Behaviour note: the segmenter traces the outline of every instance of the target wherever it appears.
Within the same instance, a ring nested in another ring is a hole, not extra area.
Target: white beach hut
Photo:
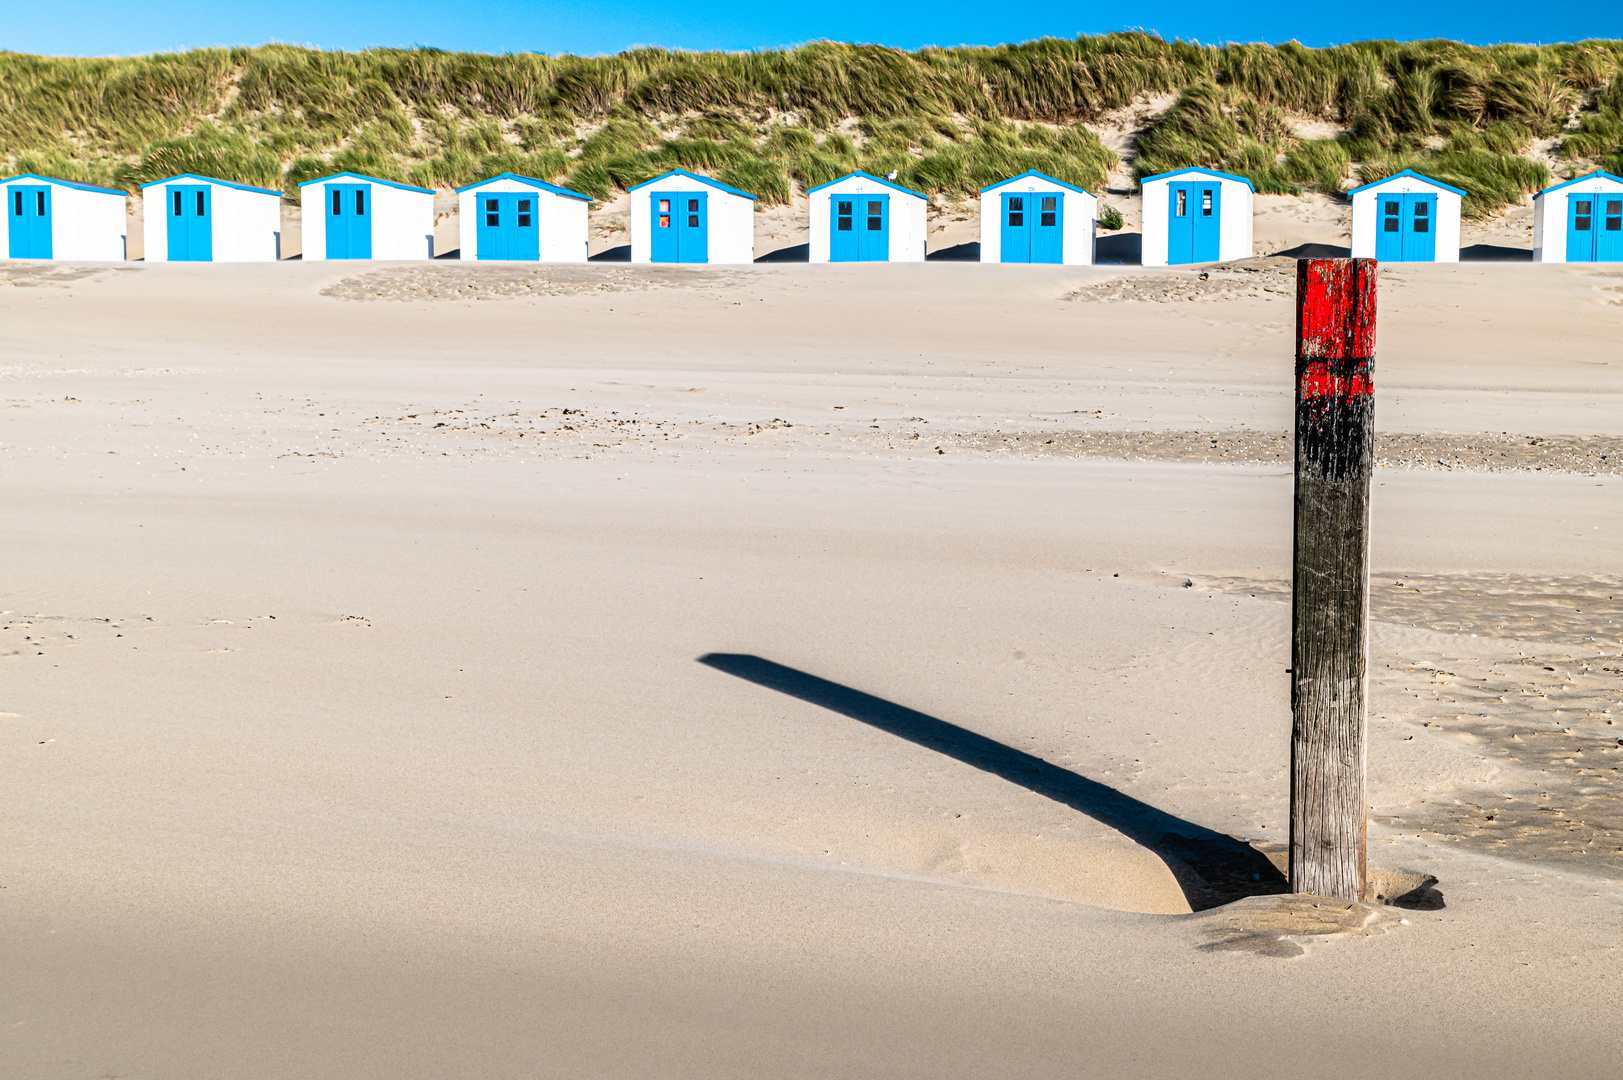
[[[4,193],[7,227],[3,251],[9,259],[72,259],[118,261],[126,258],[126,192],[32,174],[22,174],[0,181],[0,193]]]
[[[299,184],[302,213],[304,260],[425,260],[433,258],[434,190],[344,171]]]
[[[885,262],[922,262],[925,258],[927,197],[919,192],[859,171],[809,189],[809,261],[814,263],[874,261]]]
[[[281,192],[189,174],[183,174],[142,185],[144,259],[149,262],[168,261],[239,262],[276,261],[280,256]]]
[[[1142,180],[1142,265],[1160,266],[1231,260],[1250,257],[1253,251],[1253,186],[1247,178],[1191,166]]]
[[[1373,258],[1385,262],[1459,262],[1461,204],[1465,191],[1406,169],[1381,180],[1348,191],[1352,204],[1351,253],[1354,258]]]
[[[1571,262],[1623,262],[1623,178],[1604,171],[1597,171],[1545,189],[1534,196],[1534,261],[1550,263]]]
[[[506,173],[457,189],[459,200],[460,255],[461,259],[514,260],[581,263],[587,258],[589,196],[536,179]]]
[[[1043,263],[1090,265],[1094,262],[1098,198],[1085,190],[1033,170],[983,188],[980,195],[980,261],[984,263]]]
[[[631,262],[636,263],[691,263],[736,264],[753,262],[755,196],[705,176],[677,169],[629,188],[630,204]]]

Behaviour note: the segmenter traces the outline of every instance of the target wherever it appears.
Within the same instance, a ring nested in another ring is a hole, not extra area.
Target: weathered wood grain
[[[1303,259],[1298,264],[1295,530],[1293,580],[1292,700],[1293,711],[1290,876],[1291,891],[1361,901],[1366,883],[1366,781],[1369,504],[1373,456],[1372,420],[1377,268],[1373,259]]]

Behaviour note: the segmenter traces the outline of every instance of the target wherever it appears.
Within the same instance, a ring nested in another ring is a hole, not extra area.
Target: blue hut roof
[[[1033,169],[980,189],[982,193],[989,192],[1006,185],[1028,177],[1034,177],[1060,186],[1072,191],[1092,196],[1092,193],[1083,188],[1068,183]]]
[[[922,199],[928,199],[926,195],[913,189],[907,188],[882,177],[878,177],[860,170],[857,170],[839,178],[823,183],[807,190],[807,195],[854,178],[862,178],[873,181],[897,191]]]
[[[354,180],[387,186],[400,190],[433,195],[433,189],[424,188],[346,171],[301,182],[298,186],[301,190],[305,186],[337,180]]]
[[[186,181],[216,185],[251,192],[282,197],[282,191],[257,187],[189,173],[185,173],[139,185],[143,191],[148,188],[178,181]]]
[[[1580,182],[1597,178],[1604,178],[1623,186],[1623,178],[1604,170],[1597,170],[1588,174],[1543,189],[1534,196],[1536,198]]]
[[[651,179],[634,185],[626,190],[633,191],[657,183],[673,176],[680,176],[697,181],[725,192],[757,201],[757,196],[733,187],[709,177],[678,168],[669,171]]]
[[[1406,177],[1416,179],[1463,197],[1467,195],[1466,191],[1426,176],[1411,169],[1405,169],[1379,180],[1348,190],[1345,195],[1350,196],[1386,183],[1396,179]]]
[[[20,181],[33,181],[52,184],[89,192],[114,194],[123,196],[129,194],[123,190],[109,188],[30,173],[25,173],[0,180],[0,184],[10,183]]]
[[[495,182],[506,180],[522,183],[555,194],[590,202],[592,197],[531,177],[505,172],[478,182],[455,189],[458,194],[476,189]]]
[[[1143,178],[1140,182],[1141,187],[1147,182],[1165,180],[1192,173],[1205,175],[1220,179],[1243,183],[1254,192],[1254,184],[1246,177],[1217,171],[1201,167],[1186,167],[1165,173]]]

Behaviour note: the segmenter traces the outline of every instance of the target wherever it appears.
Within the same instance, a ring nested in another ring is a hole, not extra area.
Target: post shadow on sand
[[[1277,257],[1284,257],[1300,259],[1307,258],[1346,258],[1351,256],[1351,247],[1316,243],[1304,243],[1273,253]]]
[[[1288,886],[1282,873],[1260,852],[1242,841],[1173,816],[1108,786],[967,729],[864,692],[751,654],[711,653],[699,658],[701,664],[835,712],[988,772],[1086,814],[1155,852],[1174,874],[1192,910],[1201,911],[1252,895],[1284,893]]]

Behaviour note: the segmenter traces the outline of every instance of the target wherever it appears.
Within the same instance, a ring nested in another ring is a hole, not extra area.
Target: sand
[[[1291,301],[1264,260],[1200,272],[957,265],[688,268],[473,266],[7,266],[1,276],[5,594],[0,622],[5,811],[0,817],[1,1072],[32,1077],[1501,1076],[1603,1077],[1615,1073],[1623,865],[1623,501],[1615,493],[1620,404],[1618,280],[1603,271],[1498,263],[1383,269],[1376,409],[1383,456],[1375,487],[1370,855],[1380,899],[1354,906],[1277,895],[1286,823]]]

